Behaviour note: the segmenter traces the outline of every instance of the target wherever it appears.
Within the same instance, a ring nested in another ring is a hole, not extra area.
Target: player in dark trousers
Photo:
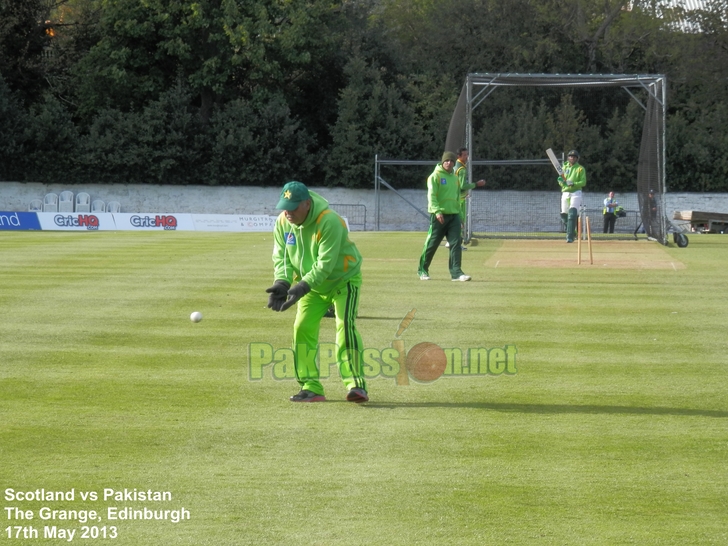
[[[604,218],[603,233],[614,233],[615,225],[617,216],[615,210],[620,205],[614,196],[614,192],[612,190],[604,200],[603,216]]]
[[[430,215],[430,226],[420,260],[418,272],[420,280],[430,280],[429,267],[443,238],[449,243],[449,271],[453,281],[470,281],[471,277],[464,274],[461,268],[462,254],[462,246],[460,206],[460,181],[454,171],[454,167],[457,157],[454,152],[444,152],[441,161],[427,180],[428,196],[428,211]]]
[[[301,388],[300,392],[289,399],[293,402],[316,402],[325,400],[324,391],[316,361],[321,320],[332,304],[335,310],[336,325],[337,361],[341,377],[348,391],[346,400],[357,403],[369,401],[361,360],[362,341],[356,326],[360,288],[362,283],[361,268],[362,258],[356,246],[350,239],[346,224],[341,217],[328,207],[327,201],[300,182],[292,181],[284,186],[277,208],[283,210],[275,224],[273,257],[275,283],[265,291],[269,294],[268,307],[276,311],[284,311],[298,302],[293,334],[293,345],[296,377]]]

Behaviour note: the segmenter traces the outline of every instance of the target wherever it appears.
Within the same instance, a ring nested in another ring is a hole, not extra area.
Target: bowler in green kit
[[[265,291],[269,294],[268,307],[275,311],[284,311],[297,303],[297,314],[294,322],[293,343],[296,377],[301,388],[300,392],[289,399],[293,402],[316,402],[325,400],[324,391],[315,359],[318,352],[320,323],[330,306],[335,308],[336,327],[337,361],[341,377],[348,391],[346,399],[357,404],[369,400],[361,363],[362,341],[356,326],[360,290],[362,282],[361,269],[362,258],[357,248],[351,240],[345,221],[329,207],[327,201],[300,182],[293,181],[284,185],[277,208],[283,211],[278,217],[274,230],[274,284]]]

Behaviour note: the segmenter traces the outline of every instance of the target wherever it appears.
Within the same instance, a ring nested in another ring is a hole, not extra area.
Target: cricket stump
[[[588,216],[586,218],[586,226],[587,238],[588,248],[589,252],[590,264],[593,265],[593,260],[592,245],[590,225],[590,220]]]
[[[581,263],[581,243],[582,229],[582,225],[581,214],[577,221],[577,264],[580,265]]]

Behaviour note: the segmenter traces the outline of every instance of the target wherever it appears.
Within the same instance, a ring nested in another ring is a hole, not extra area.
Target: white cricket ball
[[[199,312],[192,312],[190,316],[190,320],[195,323],[197,323],[201,321],[203,317],[203,315]]]

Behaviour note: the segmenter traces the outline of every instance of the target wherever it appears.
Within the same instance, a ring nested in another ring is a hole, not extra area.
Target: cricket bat
[[[564,175],[562,166],[555,154],[551,148],[546,150],[547,155],[558,174],[564,179]]]

